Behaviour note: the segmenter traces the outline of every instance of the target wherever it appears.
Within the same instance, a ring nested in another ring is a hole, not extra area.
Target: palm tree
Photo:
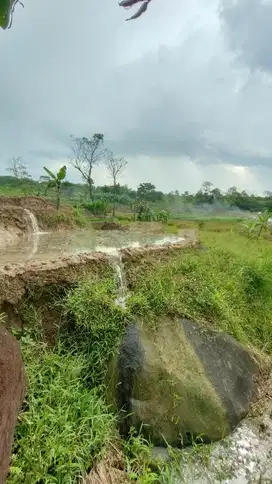
[[[60,204],[60,195],[62,182],[63,182],[66,176],[67,170],[66,165],[62,166],[57,174],[58,175],[54,175],[48,168],[44,167],[43,168],[49,176],[50,178],[48,184],[48,188],[56,188],[57,200],[56,206],[57,210],[59,210]]]

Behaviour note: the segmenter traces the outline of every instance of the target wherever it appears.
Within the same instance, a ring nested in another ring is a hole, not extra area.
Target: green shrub
[[[156,221],[160,221],[164,223],[167,223],[169,219],[170,215],[169,211],[157,209],[155,215],[155,217]]]
[[[44,224],[50,229],[57,228],[58,226],[63,224],[68,226],[72,226],[73,224],[73,219],[70,214],[61,212],[55,212],[49,213],[40,213],[38,217],[38,221],[40,221]]]
[[[75,222],[78,227],[83,228],[86,226],[86,219],[78,207],[73,207],[73,211],[74,217]]]
[[[82,204],[83,208],[84,208],[91,213],[96,216],[103,216],[107,215],[110,211],[110,207],[107,201],[106,201],[102,199],[91,202],[84,203]]]

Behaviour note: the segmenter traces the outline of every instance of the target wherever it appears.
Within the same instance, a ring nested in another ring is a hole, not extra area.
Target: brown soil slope
[[[0,242],[1,238],[9,242],[13,237],[20,236],[32,231],[32,227],[28,215],[25,211],[26,208],[31,211],[37,218],[39,220],[41,214],[51,212],[55,210],[51,202],[45,199],[38,197],[12,197],[0,196]]]
[[[0,196],[0,246],[12,242],[12,239],[19,237],[27,233],[32,232],[32,226],[29,216],[25,210],[26,209],[33,213],[37,220],[40,229],[45,231],[50,230],[68,229],[72,228],[76,225],[75,222],[72,207],[66,206],[57,211],[53,203],[46,198],[38,197],[29,197],[25,196],[17,197],[12,197]]]
[[[75,283],[82,278],[91,273],[98,274],[108,267],[112,266],[112,261],[110,256],[102,252],[91,252],[74,255],[71,255],[47,261],[29,261],[24,264],[8,264],[0,268],[0,304],[8,303],[15,305],[21,301],[26,295],[35,294],[37,299],[49,287],[53,286],[66,287]],[[150,258],[157,260],[167,257],[171,254],[189,247],[198,247],[198,242],[193,240],[188,239],[187,241],[161,246],[153,246],[138,248],[122,249],[121,252],[123,261],[129,270],[129,265],[138,264],[141,259]]]

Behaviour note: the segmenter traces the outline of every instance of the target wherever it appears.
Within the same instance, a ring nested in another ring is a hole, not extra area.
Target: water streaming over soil
[[[117,286],[118,295],[115,301],[116,305],[117,305],[124,309],[126,308],[126,302],[128,294],[127,291],[127,286],[125,273],[122,260],[122,254],[118,249],[114,248],[100,247],[100,251],[107,253],[110,257],[111,262],[115,275]]]
[[[39,226],[36,218],[34,214],[29,209],[25,208],[24,209],[30,221],[31,226],[32,230],[33,233],[35,234],[40,232]]]
[[[159,235],[151,235],[139,233],[114,231],[106,232],[101,232],[89,230],[83,231],[69,231],[47,233],[45,232],[39,232],[38,226],[35,227],[36,232],[14,241],[14,243],[0,250],[0,264],[13,263],[22,263],[30,259],[41,261],[61,257],[67,255],[78,254],[86,252],[98,251],[110,253],[122,248],[129,247],[138,247],[146,245],[161,245],[181,242],[185,239],[183,237]]]
[[[36,253],[38,249],[39,243],[39,237],[41,233],[39,227],[38,222],[34,214],[29,209],[25,208],[24,211],[25,211],[27,215],[31,225],[32,231],[29,235],[28,233],[28,238],[30,241],[30,245],[32,241],[32,248],[27,258],[27,260],[29,260],[33,258],[33,257]]]

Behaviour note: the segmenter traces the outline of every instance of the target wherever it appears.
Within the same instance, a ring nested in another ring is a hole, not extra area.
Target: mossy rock
[[[247,413],[256,395],[256,380],[259,370],[258,364],[251,354],[231,336],[208,329],[199,324],[186,320],[175,320],[166,318],[157,324],[155,329],[142,322],[136,322],[129,326],[120,346],[118,355],[109,368],[110,383],[109,388],[109,398],[118,408],[123,416],[120,422],[121,433],[126,434],[131,426],[140,428],[155,445],[169,444],[175,446],[190,444],[194,440],[200,439],[205,442],[216,441],[226,436]]]

